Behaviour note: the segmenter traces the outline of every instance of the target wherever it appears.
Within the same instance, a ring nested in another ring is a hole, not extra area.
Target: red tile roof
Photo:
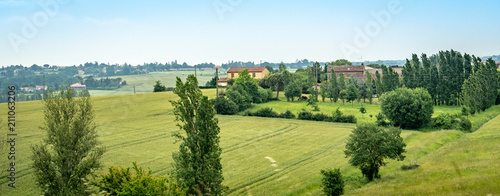
[[[219,78],[218,82],[227,82],[228,78]]]
[[[250,73],[255,72],[262,72],[267,68],[263,67],[232,67],[226,72],[229,73],[238,73],[246,69],[248,69],[248,70]]]
[[[328,66],[328,73],[331,73],[331,69],[332,69],[336,72],[364,72],[365,70],[365,66],[330,66],[332,65]]]

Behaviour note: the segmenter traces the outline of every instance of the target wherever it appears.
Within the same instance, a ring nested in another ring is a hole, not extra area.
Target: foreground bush
[[[388,92],[382,95],[380,99],[381,103],[381,108],[382,112],[395,126],[399,126],[404,129],[408,128],[413,129],[419,128],[426,124],[430,122],[433,111],[433,104],[432,99],[429,93],[425,89],[421,88],[412,89],[404,88],[400,88],[393,91]]]
[[[108,172],[110,173],[101,175],[100,179],[91,182],[91,185],[99,187],[100,192],[104,192],[108,195],[176,195],[180,196],[186,194],[175,182],[165,177],[161,177],[151,175],[151,170],[147,171],[137,166],[134,161],[133,166],[134,174],[130,171],[130,167],[125,169],[120,167],[110,166]]]
[[[324,194],[330,196],[335,196],[342,195],[344,192],[344,181],[341,173],[339,168],[335,168],[337,169],[331,169],[321,170],[321,174],[323,175],[322,182]]]

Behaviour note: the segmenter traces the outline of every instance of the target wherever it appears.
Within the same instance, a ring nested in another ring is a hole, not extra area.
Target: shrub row
[[[278,118],[295,119],[295,116],[291,111],[287,110],[287,111],[283,113],[279,113],[279,114],[271,108],[263,108],[255,112],[246,111],[243,115],[246,116],[256,116],[263,117]]]
[[[338,108],[331,116],[321,113],[314,114],[310,112],[306,111],[302,111],[297,114],[297,119],[305,120],[320,121],[332,122],[351,123],[355,123],[358,121],[354,115],[344,115],[340,112]],[[263,108],[255,112],[246,111],[243,115],[246,116],[256,116],[263,117],[280,118],[295,119],[295,115],[291,111],[287,110],[286,112],[282,113],[278,113],[271,108]]]
[[[321,121],[332,122],[351,123],[356,123],[357,121],[356,117],[353,115],[343,115],[341,114],[339,115],[335,113],[331,116],[322,113],[312,114],[311,112],[305,111],[300,111],[298,115],[298,119],[305,120]]]

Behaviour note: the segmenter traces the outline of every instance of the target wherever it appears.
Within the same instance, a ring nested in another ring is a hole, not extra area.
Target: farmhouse
[[[217,81],[219,86],[220,85],[223,86],[227,86],[227,80],[231,79],[238,78],[238,73],[242,72],[244,70],[248,70],[249,73],[251,77],[257,79],[261,79],[265,77],[269,72],[265,67],[231,67],[227,72],[227,78],[221,78]]]
[[[344,65],[346,66],[328,66],[328,79],[330,79],[332,71],[333,69],[337,75],[337,76],[341,73],[343,73],[344,76],[363,81],[366,79],[365,74],[366,70],[364,65],[363,64],[359,66]]]
[[[48,89],[46,85],[45,86],[41,85],[37,85],[35,88],[35,90],[43,90],[41,89],[46,90]]]
[[[71,88],[77,91],[81,91],[86,90],[86,85],[83,85],[79,83],[75,83],[75,84],[70,85],[70,89]]]

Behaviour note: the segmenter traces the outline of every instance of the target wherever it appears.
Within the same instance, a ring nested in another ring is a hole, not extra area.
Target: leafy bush
[[[331,118],[330,119],[331,122],[351,123],[355,123],[357,122],[357,118],[353,115],[343,115],[343,113],[337,107],[336,111],[334,111]]]
[[[381,113],[378,113],[376,116],[376,124],[379,126],[386,126],[390,125],[390,123],[386,121],[386,117]]]
[[[281,113],[277,116],[280,118],[292,119],[295,119],[295,115],[289,110],[285,111],[287,112]]]
[[[274,109],[270,108],[266,108],[268,107],[264,108],[263,108],[257,111],[252,113],[253,112],[249,112],[248,115],[251,116],[267,117],[271,117],[273,118],[278,117],[278,113],[272,110]]]
[[[357,122],[357,118],[353,115],[344,115],[340,117],[337,122],[348,123],[355,123]]]
[[[153,92],[162,92],[167,91],[167,88],[165,87],[166,86],[161,84],[160,80],[157,80],[154,86],[153,85],[154,89],[153,87]]]
[[[297,118],[303,120],[312,120],[313,118],[313,114],[311,112],[305,111],[301,111],[300,113],[299,111]]]
[[[213,104],[217,114],[229,115],[236,114],[238,111],[238,105],[232,101],[222,96],[212,100],[212,104]]]
[[[110,173],[101,175],[100,179],[92,181],[90,185],[97,186],[101,191],[105,191],[108,195],[177,195],[181,196],[186,194],[177,184],[176,182],[165,177],[161,177],[151,175],[151,170],[147,171],[147,172],[140,167],[138,167],[134,161],[132,169],[136,172],[133,175],[129,168],[124,169],[120,167],[110,166],[108,172]]]
[[[331,121],[331,117],[322,113],[318,113],[316,114],[315,114],[312,116],[312,120],[319,121]]]
[[[382,112],[395,126],[399,126],[402,128],[407,128],[414,129],[419,128],[428,123],[431,119],[433,112],[433,102],[431,97],[427,90],[422,88],[411,89],[405,88],[400,88],[393,91],[388,92],[382,95],[380,99],[381,103],[381,108]]]
[[[322,182],[324,194],[333,196],[342,195],[344,192],[344,180],[339,168],[335,168],[337,169],[333,169],[321,170],[321,174],[323,175]]]
[[[273,91],[270,89],[264,89],[259,87],[258,90],[259,98],[258,98],[256,103],[265,103],[269,101],[273,98]]]
[[[470,120],[458,114],[451,114],[445,113],[437,116],[434,120],[434,127],[436,127],[442,129],[455,129],[465,131],[471,131],[472,124],[471,124]]]
[[[251,95],[246,91],[245,91],[241,85],[235,85],[228,89],[227,88],[226,94],[227,98],[235,103],[238,107],[238,111],[242,111],[246,109],[251,107],[252,99],[253,101],[252,95]]]
[[[340,122],[339,119],[340,118],[341,118],[343,114],[339,109],[338,107],[334,113],[333,111],[332,118],[332,122]]]

